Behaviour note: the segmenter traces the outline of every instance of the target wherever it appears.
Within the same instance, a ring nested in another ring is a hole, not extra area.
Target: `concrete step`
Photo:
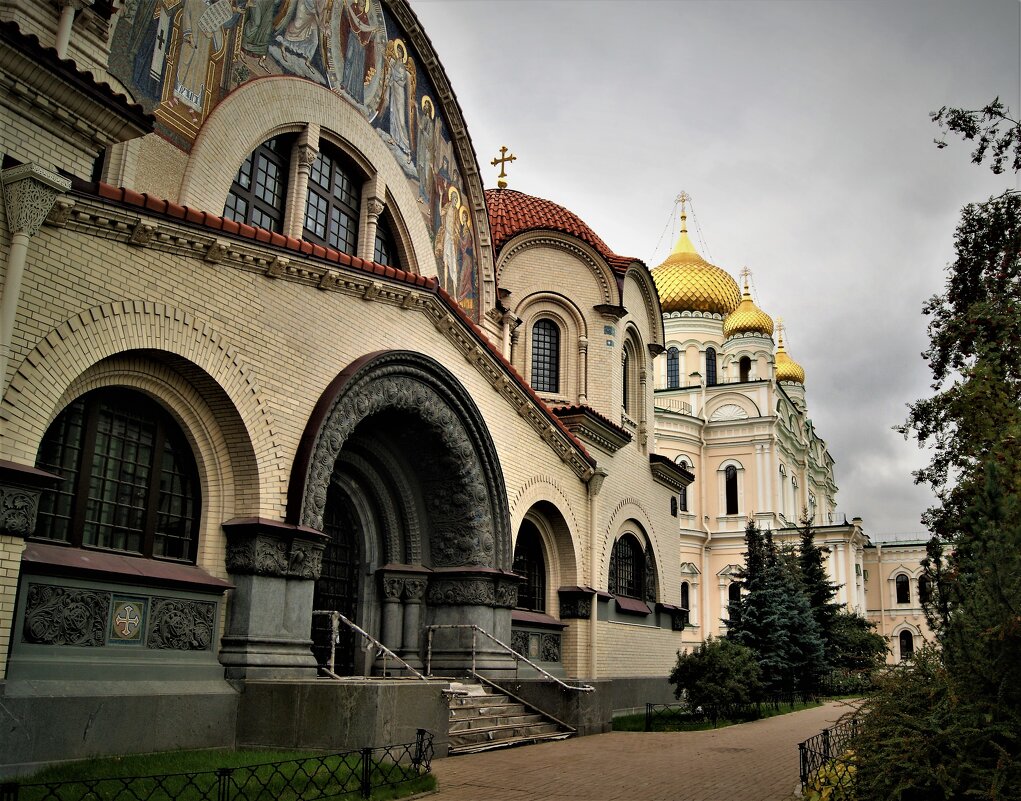
[[[541,722],[528,724],[503,724],[477,729],[455,732],[450,732],[450,740],[451,746],[457,747],[465,745],[488,743],[527,737],[561,733],[560,728],[557,724],[550,722]]]
[[[553,734],[525,736],[503,740],[485,742],[476,744],[451,746],[448,750],[448,755],[462,755],[500,748],[505,748],[542,742],[565,739],[574,735],[570,732],[558,732]]]
[[[447,730],[451,733],[490,728],[501,725],[510,725],[517,726],[544,723],[543,715],[536,713],[522,713],[522,714],[491,716],[482,716],[466,719],[452,719]]]
[[[511,702],[472,706],[466,707],[462,706],[450,707],[450,719],[455,720],[469,719],[481,716],[508,715],[524,714],[529,711],[523,704]]]

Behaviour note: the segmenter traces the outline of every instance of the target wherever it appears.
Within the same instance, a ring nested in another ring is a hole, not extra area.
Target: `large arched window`
[[[532,521],[524,520],[518,534],[514,552],[513,571],[525,577],[525,582],[519,586],[517,607],[544,613],[546,609],[546,569],[540,533]]]
[[[281,233],[283,227],[288,170],[292,137],[278,136],[264,142],[251,153],[240,166],[227,196],[223,216],[232,220]]]
[[[716,350],[712,347],[707,347],[705,352],[706,368],[706,386],[715,386],[717,383],[717,355]]]
[[[609,593],[644,600],[646,583],[645,572],[645,554],[641,544],[633,534],[623,534],[614,544],[611,554],[609,574]]]
[[[672,389],[679,388],[680,384],[679,369],[679,350],[675,347],[670,347],[667,352],[667,374],[666,378],[667,384],[667,388]]]
[[[304,221],[304,235],[307,239],[349,254],[356,254],[359,218],[360,193],[351,171],[342,155],[332,149],[324,148],[312,165],[309,173],[308,190]]]
[[[739,500],[737,468],[733,465],[728,465],[724,472],[725,494],[725,515],[735,515],[739,514]]]
[[[913,656],[914,646],[914,641],[912,633],[908,630],[902,630],[899,635],[899,642],[900,658],[902,662],[909,659]]]
[[[560,391],[559,368],[560,329],[552,319],[543,318],[536,321],[532,330],[532,348],[531,383],[536,392],[556,393]]]
[[[741,383],[745,383],[750,380],[751,364],[751,359],[747,356],[742,356],[739,361],[739,379]]]
[[[88,393],[66,407],[48,429],[40,445],[36,466],[64,478],[58,488],[41,496],[35,537],[79,547],[111,550],[155,558],[188,561],[195,559],[200,499],[198,478],[194,457],[180,427],[164,409],[144,395],[129,389],[104,389]]]
[[[898,574],[895,580],[896,596],[896,602],[899,604],[910,604],[910,584],[908,576],[904,574]]]

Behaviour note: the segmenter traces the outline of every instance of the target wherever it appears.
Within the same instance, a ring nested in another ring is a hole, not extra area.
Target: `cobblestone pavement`
[[[724,801],[787,801],[799,785],[798,743],[833,724],[849,707],[840,701],[803,711],[710,731],[670,733],[617,732],[438,760],[432,764],[440,786],[435,801]]]

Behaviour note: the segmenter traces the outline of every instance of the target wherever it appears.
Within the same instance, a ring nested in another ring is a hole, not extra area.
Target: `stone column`
[[[407,578],[404,583],[404,646],[401,655],[411,666],[417,669],[422,667],[421,651],[422,633],[421,628],[422,608],[427,582],[425,578]]]
[[[236,587],[231,597],[226,631],[222,639],[220,658],[228,678],[245,679],[315,678],[318,665],[311,651],[311,617],[314,586],[321,573],[322,556],[328,537],[321,532],[309,528],[255,518],[233,520],[223,524],[227,539],[226,567]]]
[[[54,486],[60,481],[59,477],[28,466],[0,460],[0,681],[5,677],[10,640],[13,628],[18,580],[21,570],[21,557],[25,547],[25,538],[32,535],[35,530],[39,500],[42,491]]]
[[[588,339],[584,336],[580,336],[578,342],[578,404],[587,404],[587,368],[588,346]]]
[[[62,8],[55,40],[55,48],[60,58],[66,58],[76,12],[93,5],[94,0],[58,0]]]
[[[375,243],[379,217],[383,213],[385,206],[382,200],[377,197],[371,197],[366,204],[366,220],[364,241],[359,249],[361,252],[361,257],[369,261],[374,261],[375,253]]]
[[[293,163],[294,167],[286,210],[285,230],[286,234],[299,239],[303,238],[305,213],[307,204],[308,186],[311,168],[318,158],[320,126],[311,122],[302,132],[295,146]]]
[[[381,574],[382,599],[382,611],[381,642],[397,654],[401,655],[405,626],[403,608],[401,602],[401,597],[404,591],[405,581],[403,577],[386,574]]]
[[[70,188],[70,181],[33,163],[29,163],[0,171],[8,228],[11,235],[11,242],[7,260],[6,276],[0,301],[0,399],[5,392],[7,385],[7,370],[21,285],[26,264],[29,241],[37,232],[52,208],[58,196]]]

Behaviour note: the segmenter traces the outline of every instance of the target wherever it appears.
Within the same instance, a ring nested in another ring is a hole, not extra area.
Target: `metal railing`
[[[471,673],[477,676],[476,665],[477,635],[481,634],[515,659],[515,671],[519,662],[524,662],[546,678],[568,690],[583,692],[594,692],[594,687],[585,684],[571,685],[561,680],[533,662],[476,624],[436,624],[427,627],[427,652],[426,671],[431,676],[432,647],[434,630],[443,629],[470,629],[472,633],[472,643],[471,652],[472,658]]]
[[[849,787],[853,779],[854,765],[849,753],[858,730],[858,717],[851,717],[798,744],[799,746],[800,778],[803,789],[808,787],[813,782],[824,780],[832,786],[844,787],[846,797],[851,798]]]
[[[382,672],[386,676],[386,666],[388,657],[399,664],[412,675],[424,681],[428,681],[428,677],[422,674],[367,632],[337,611],[333,610],[313,610],[312,616],[328,616],[331,621],[330,654],[327,666],[318,666],[327,676],[336,679],[343,679],[335,671],[336,646],[339,636],[339,624],[342,622],[378,650],[377,657],[382,657],[383,661]]]
[[[416,740],[412,742],[290,760],[188,773],[27,783],[7,782],[0,784],[0,801],[185,801],[274,801],[285,798],[295,801],[316,801],[358,795],[368,799],[373,789],[397,786],[429,774],[434,753],[432,733],[418,728]]]

